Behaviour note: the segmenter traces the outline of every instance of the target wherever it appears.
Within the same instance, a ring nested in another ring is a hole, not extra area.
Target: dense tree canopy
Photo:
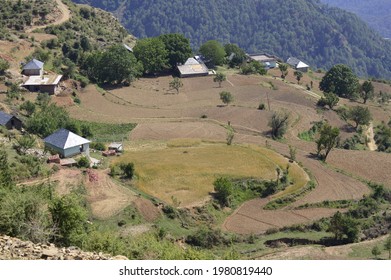
[[[164,43],[162,40],[156,37],[157,38],[148,38],[139,40],[133,50],[135,56],[137,60],[141,62],[144,68],[144,73],[149,74],[154,74],[160,72],[167,66],[168,62],[168,52]]]
[[[77,0],[76,2],[90,3],[104,9],[118,13],[122,22],[129,32],[140,38],[152,37],[167,33],[180,33],[190,40],[195,50],[208,40],[217,40],[223,44],[230,43],[237,44],[248,53],[261,52],[267,52],[278,56],[285,60],[291,56],[299,57],[313,68],[328,69],[339,62],[350,66],[359,76],[391,77],[391,56],[391,43],[386,41],[356,16],[339,9],[323,5],[317,0],[294,0],[281,2],[277,0],[253,0],[241,1],[231,0],[197,1],[196,6],[194,0],[136,0],[128,1],[112,0],[108,1],[94,0]],[[369,6],[373,1],[367,1]]]
[[[213,67],[216,66],[221,65],[225,62],[225,58],[226,54],[224,48],[218,41],[214,40],[212,40],[205,42],[200,48],[200,53],[204,56],[205,62],[209,67]]]
[[[325,75],[322,79],[319,86],[320,90],[321,90],[327,93],[334,93],[341,97],[354,99],[357,95],[359,88],[359,82],[358,78],[348,66],[341,64],[339,64],[332,67]]]
[[[188,58],[192,56],[192,50],[190,46],[190,41],[181,34],[175,33],[177,34],[165,34],[158,37],[163,41],[166,50],[168,54],[168,63],[173,70],[179,63],[183,64]]]
[[[324,161],[326,161],[328,155],[333,148],[337,145],[339,138],[340,131],[337,127],[333,127],[329,124],[328,123],[324,123],[320,129],[319,133],[319,137],[316,141],[317,147],[317,156]]]
[[[99,83],[120,83],[126,80],[130,82],[133,78],[140,76],[142,69],[142,65],[136,60],[134,55],[128,51],[121,45],[116,45],[103,52],[97,51],[89,55],[86,60],[83,67],[90,79]]]

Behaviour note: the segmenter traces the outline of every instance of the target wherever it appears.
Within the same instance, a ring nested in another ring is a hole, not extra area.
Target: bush
[[[202,228],[192,235],[190,235],[186,238],[186,242],[189,244],[200,247],[204,248],[209,249],[213,248],[215,246],[226,243],[226,240],[223,235],[221,231],[221,230]]]
[[[124,163],[120,164],[120,169],[121,169],[123,173],[125,178],[132,179],[134,174],[134,164],[132,163]]]
[[[90,142],[90,147],[93,149],[101,151],[105,151],[106,149],[106,147],[104,143],[100,142],[92,142],[91,144]]]
[[[86,157],[84,156],[80,158],[79,159],[77,162],[77,166],[80,168],[84,168],[82,167],[88,168],[90,165],[89,159]]]
[[[258,107],[258,110],[265,110],[265,108],[266,108],[264,103],[260,103]]]

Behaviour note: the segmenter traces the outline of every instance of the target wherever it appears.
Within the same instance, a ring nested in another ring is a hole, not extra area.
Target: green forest
[[[206,41],[214,39],[224,43],[235,43],[249,53],[258,52],[267,52],[278,56],[285,60],[291,56],[295,56],[309,64],[314,68],[323,68],[328,69],[334,65],[340,63],[348,65],[360,76],[367,76],[391,78],[391,59],[389,55],[391,48],[391,43],[385,40],[356,16],[337,8],[333,8],[323,4],[318,0],[303,0],[285,1],[282,6],[280,1],[272,0],[256,0],[238,1],[226,0],[204,1],[179,0],[169,1],[160,0],[154,1],[120,1],[78,0],[74,2],[88,3],[113,12],[130,33],[140,38],[157,36],[166,33],[181,33],[190,39],[192,47],[196,50]]]
[[[365,0],[320,0],[323,2],[332,6],[338,7],[354,13],[356,14],[365,21],[373,28],[379,32],[383,36],[387,38],[391,38],[391,1],[387,0],[373,0],[369,1]]]

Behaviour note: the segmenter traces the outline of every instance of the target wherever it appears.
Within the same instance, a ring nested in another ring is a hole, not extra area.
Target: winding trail
[[[55,0],[59,9],[61,12],[61,16],[57,18],[55,22],[49,24],[38,26],[34,26],[30,28],[25,30],[25,33],[32,33],[34,30],[46,28],[46,27],[54,25],[59,25],[69,20],[71,16],[71,13],[68,7],[60,0]]]
[[[371,122],[366,132],[366,136],[368,140],[368,141],[367,145],[370,151],[376,151],[377,149],[378,148],[374,139],[374,134],[373,123]]]

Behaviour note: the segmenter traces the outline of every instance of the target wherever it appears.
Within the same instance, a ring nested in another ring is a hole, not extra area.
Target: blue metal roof
[[[6,125],[13,116],[5,113],[5,112],[0,111],[0,125]]]
[[[30,61],[25,65],[24,64],[23,70],[31,70],[42,69],[44,65],[44,63],[38,60],[34,59],[33,59]]]

